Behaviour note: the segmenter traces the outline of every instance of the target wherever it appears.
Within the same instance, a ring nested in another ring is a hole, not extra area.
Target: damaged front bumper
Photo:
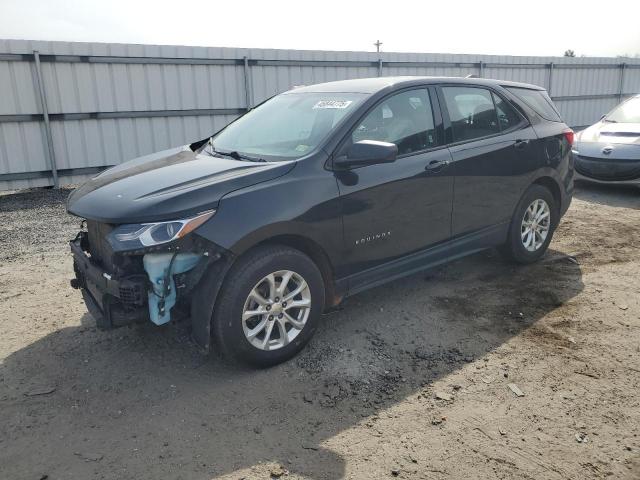
[[[193,316],[193,297],[199,296],[198,304],[204,304],[202,288],[198,288],[200,281],[211,265],[221,259],[222,254],[214,248],[206,248],[202,245],[190,245],[190,249],[173,248],[168,251],[152,251],[136,255],[138,268],[114,268],[108,272],[101,263],[92,257],[89,236],[86,232],[81,232],[70,243],[74,266],[75,278],[70,282],[73,288],[80,289],[88,309],[100,329],[110,329],[134,323],[150,321],[160,326],[170,321],[174,307],[179,303],[191,312],[195,340],[201,346],[208,349],[209,343],[208,337],[210,313],[201,310],[200,305],[196,309],[197,316]],[[214,308],[211,302],[210,309]]]
[[[148,319],[147,300],[148,280],[141,275],[124,278],[113,278],[111,274],[93,261],[87,251],[87,238],[85,232],[80,232],[76,238],[69,243],[73,255],[75,278],[71,280],[71,287],[81,290],[85,302],[89,311],[96,321],[98,327],[102,329],[109,329],[141,321]]]

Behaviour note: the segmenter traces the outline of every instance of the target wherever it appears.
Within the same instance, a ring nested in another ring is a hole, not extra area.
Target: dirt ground
[[[68,287],[72,269],[66,241],[74,235],[79,222],[64,213],[65,191],[33,191],[0,197],[0,479],[263,479],[274,478],[547,479],[640,478],[640,190],[581,186],[542,263],[525,267],[509,265],[491,251],[460,260],[446,267],[372,290],[347,300],[341,311],[327,317],[311,344],[296,359],[272,369],[257,371],[226,364],[215,355],[204,356],[193,347],[185,324],[97,331],[77,291]],[[514,383],[525,395],[517,396],[508,386]]]

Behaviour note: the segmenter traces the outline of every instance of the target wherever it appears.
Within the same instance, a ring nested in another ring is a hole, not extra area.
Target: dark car
[[[640,185],[640,94],[628,99],[617,106],[610,112],[602,117],[600,121],[576,134],[576,140],[573,151],[575,160],[576,180],[583,180],[597,183],[620,184],[631,184]]]
[[[81,289],[88,307],[102,329],[144,320],[160,325],[179,315],[191,317],[193,339],[203,348],[209,348],[211,339],[224,354],[261,366],[282,362],[301,350],[317,328],[321,316],[349,295],[490,247],[497,247],[509,258],[522,264],[537,261],[546,251],[558,222],[569,206],[573,191],[572,132],[559,118],[548,115],[555,110],[546,92],[537,86],[493,80],[423,77],[399,77],[340,81],[295,89],[271,98],[211,137],[189,146],[137,159],[105,171],[74,191],[68,199],[68,212],[86,219],[86,228],[71,243],[76,277],[71,284]]]

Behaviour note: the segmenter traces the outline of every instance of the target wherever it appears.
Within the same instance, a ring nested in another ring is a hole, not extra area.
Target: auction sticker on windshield
[[[313,107],[313,109],[344,109],[348,107],[352,102],[351,100],[347,101],[337,100],[321,100],[316,103]]]

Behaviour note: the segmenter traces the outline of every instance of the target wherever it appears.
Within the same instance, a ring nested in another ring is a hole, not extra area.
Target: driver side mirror
[[[361,140],[351,145],[348,149],[346,155],[338,157],[334,160],[334,165],[340,169],[356,167],[394,162],[397,159],[398,149],[397,145],[393,143],[371,140]]]

